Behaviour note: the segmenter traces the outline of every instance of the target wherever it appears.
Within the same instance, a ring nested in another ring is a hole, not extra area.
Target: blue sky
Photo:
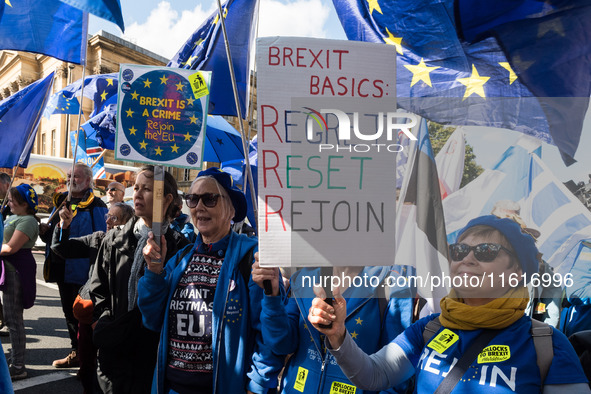
[[[188,37],[217,6],[216,0],[168,0],[121,0],[126,30],[125,34],[114,24],[90,15],[89,33],[93,34],[102,29],[126,39],[136,44],[168,58],[172,57]],[[332,5],[332,1],[320,0],[261,0],[259,36],[296,36],[337,39],[346,39],[345,35]],[[573,180],[586,182],[591,171],[591,156],[587,152],[587,148],[591,146],[591,116],[588,112],[585,122],[583,134],[576,157],[579,162],[567,168],[563,163],[555,146],[543,144],[542,158],[561,181]],[[520,137],[520,133],[507,130],[476,127],[466,127],[467,141],[473,146],[478,163],[487,168],[497,160],[501,153]]]

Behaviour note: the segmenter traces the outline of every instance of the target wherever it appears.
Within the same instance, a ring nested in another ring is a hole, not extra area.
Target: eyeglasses
[[[109,188],[108,187],[107,192],[116,191],[125,192],[116,188]]]
[[[474,251],[474,257],[481,262],[492,262],[497,257],[500,250],[503,250],[510,255],[514,256],[513,252],[499,244],[491,243],[483,243],[473,246],[462,243],[457,243],[449,245],[449,250],[452,261],[460,261],[466,257],[472,251]]]
[[[113,220],[111,221],[115,222],[118,222],[118,217],[116,215],[112,215],[106,214],[104,216],[105,221]]]
[[[216,207],[218,200],[221,195],[219,194],[207,193],[202,194],[187,194],[184,198],[189,208],[195,208],[198,204],[200,199],[206,207],[211,208]]]

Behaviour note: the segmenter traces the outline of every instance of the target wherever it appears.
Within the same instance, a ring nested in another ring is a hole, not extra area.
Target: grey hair
[[[77,162],[74,167],[81,168],[83,171],[85,176],[89,178],[89,188],[94,188],[93,172],[91,168],[87,165],[81,162]]]
[[[134,210],[129,204],[122,202],[119,202],[112,204],[111,207],[118,207],[122,212],[122,217],[120,218],[122,222],[126,223],[135,215],[135,211]]]

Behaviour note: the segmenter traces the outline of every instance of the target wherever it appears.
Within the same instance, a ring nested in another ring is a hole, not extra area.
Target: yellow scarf
[[[502,297],[480,306],[470,306],[465,304],[462,299],[458,297],[453,288],[448,295],[441,300],[440,304],[442,312],[439,318],[442,325],[447,328],[455,329],[472,330],[484,328],[493,329],[501,329],[509,326],[523,316],[529,298],[527,288],[523,287],[519,287],[510,290]]]

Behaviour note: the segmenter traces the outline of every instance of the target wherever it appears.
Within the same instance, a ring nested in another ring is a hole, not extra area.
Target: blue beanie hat
[[[235,211],[235,215],[232,220],[235,222],[240,222],[246,217],[247,209],[247,202],[244,193],[239,189],[233,185],[233,180],[229,173],[223,171],[216,167],[212,167],[199,172],[197,178],[204,176],[209,176],[214,178],[227,192],[230,198]]]
[[[38,211],[38,198],[37,194],[33,188],[28,184],[22,184],[16,187],[16,188],[19,193],[22,197],[34,211],[36,214]]]
[[[539,264],[538,256],[539,252],[535,244],[534,238],[529,234],[523,232],[521,226],[513,220],[506,218],[499,218],[494,215],[486,215],[471,220],[458,234],[458,238],[468,229],[475,226],[482,225],[491,227],[499,231],[508,240],[516,254],[522,269],[526,275],[528,282],[533,274],[537,273]]]

